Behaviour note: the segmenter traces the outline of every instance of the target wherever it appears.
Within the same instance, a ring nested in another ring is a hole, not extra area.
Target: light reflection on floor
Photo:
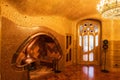
[[[92,66],[84,66],[82,67],[83,73],[86,73],[84,74],[92,80],[94,77],[94,67]]]

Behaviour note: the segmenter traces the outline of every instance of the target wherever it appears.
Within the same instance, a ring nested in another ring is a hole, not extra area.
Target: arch
[[[34,47],[37,42],[37,45],[40,41],[38,40],[41,40],[42,37],[46,39],[44,40],[49,43],[49,42],[54,43],[55,43],[55,46],[58,51],[60,55],[59,59],[58,57],[58,62],[60,60],[63,54],[62,50],[58,41],[55,37],[55,36],[50,33],[42,32],[40,32],[36,33],[28,37],[19,47],[15,53],[12,58],[12,63],[11,61],[12,65],[16,65],[16,61],[19,59],[16,59],[20,56],[24,56],[20,53],[23,53],[25,57],[25,55],[28,56],[26,54],[29,50],[28,49],[34,48],[29,46],[32,46],[34,45]],[[25,65],[27,64],[23,65],[18,65],[21,67],[27,66]],[[52,48],[51,50],[53,51]],[[31,48],[28,48],[29,47]],[[33,55],[32,56],[33,58]],[[34,57],[35,59],[35,56]]]

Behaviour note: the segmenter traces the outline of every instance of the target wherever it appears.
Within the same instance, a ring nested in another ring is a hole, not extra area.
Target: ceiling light
[[[97,6],[97,10],[99,11],[102,16],[102,17],[110,19],[120,19],[120,0],[101,0],[99,4]]]

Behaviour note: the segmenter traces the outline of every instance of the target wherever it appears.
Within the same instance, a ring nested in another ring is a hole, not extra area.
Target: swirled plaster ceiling
[[[2,5],[2,15],[5,16],[9,16],[9,17],[14,19],[20,21],[20,17],[21,17],[25,18],[29,16],[29,19],[34,18],[32,17],[37,17],[36,19],[36,21],[38,17],[40,20],[41,15],[42,16],[57,16],[66,18],[66,19],[74,21],[79,20],[83,18],[90,18],[101,19],[101,17],[97,10],[96,11],[96,7],[99,2],[99,0],[3,0],[1,1]],[[15,17],[15,16],[19,16],[19,17]],[[25,20],[27,21],[29,20],[27,20]]]
[[[98,14],[97,9],[96,11],[96,6],[99,2],[99,0],[2,0],[6,2],[7,2],[14,8],[19,12],[22,14],[25,14],[31,16],[47,15],[57,15],[66,17],[70,19],[78,19],[82,17],[87,16],[93,15],[93,16]]]

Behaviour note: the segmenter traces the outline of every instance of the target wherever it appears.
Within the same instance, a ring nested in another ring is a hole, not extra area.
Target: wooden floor
[[[69,66],[65,68],[62,72],[58,73],[53,73],[47,74],[43,77],[39,77],[31,79],[32,80],[120,80],[120,72],[115,73],[117,72],[110,72],[108,73],[102,72],[100,67],[98,66],[89,66],[75,65],[71,65],[73,66]]]

